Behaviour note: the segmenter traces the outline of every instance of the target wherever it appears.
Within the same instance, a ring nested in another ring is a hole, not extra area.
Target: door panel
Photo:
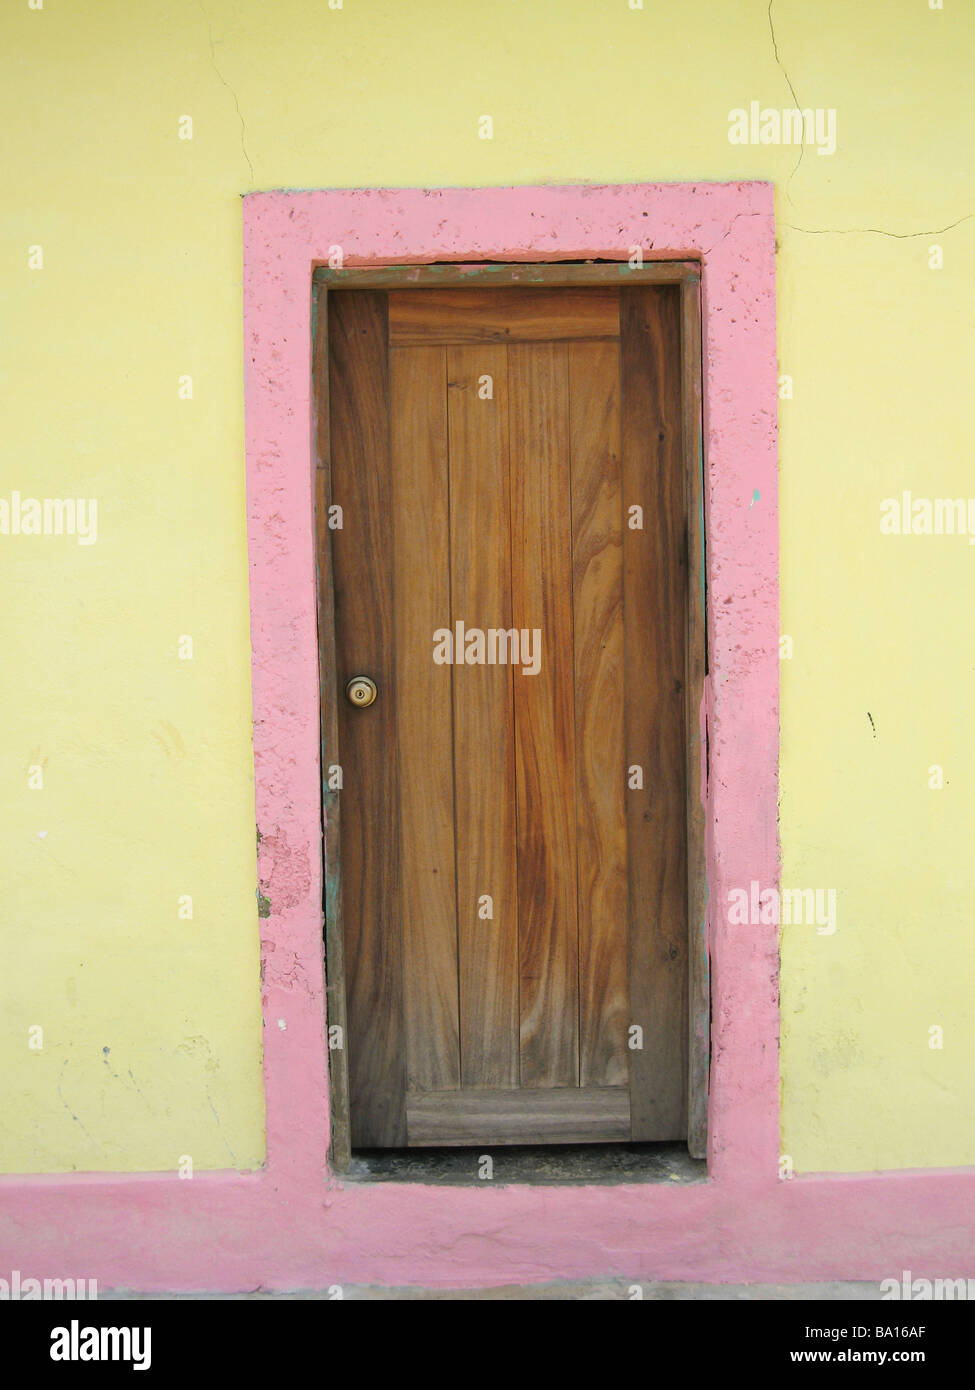
[[[342,806],[345,835],[342,870],[345,915],[348,1055],[352,1146],[399,1146],[406,1143],[405,1098],[406,1075],[402,1001],[402,939],[400,919],[399,827],[397,813],[393,595],[389,527],[393,507],[388,410],[362,407],[364,403],[389,400],[386,294],[366,291],[347,296],[330,316],[331,422],[333,493],[352,523],[353,544],[333,546],[336,653],[340,707],[339,730],[343,776]],[[350,677],[367,671],[384,695],[360,719],[345,719],[344,689]]]
[[[328,302],[331,499],[343,508],[343,527],[331,533],[343,812],[341,884],[345,943],[352,1146],[667,1140],[686,1134],[686,881],[683,688],[686,560],[680,377],[680,293],[677,285],[639,288],[337,291]],[[344,698],[346,682],[359,673],[377,682],[377,700],[359,709]]]
[[[580,987],[580,1086],[627,1086],[629,1079],[626,1025],[630,1019],[627,980],[627,854],[625,800],[625,739],[623,713],[622,500],[620,441],[619,345],[573,343],[569,348],[569,424],[571,468],[576,770],[576,820]]]
[[[390,353],[390,430],[392,465],[392,504],[397,778],[401,875],[400,917],[403,951],[403,997],[408,1090],[447,1089],[459,1086],[456,900],[453,769],[450,757],[430,759],[430,747],[451,748],[453,704],[449,669],[432,663],[425,638],[441,621],[450,604],[446,350],[437,346],[396,349]]]
[[[624,658],[627,765],[642,767],[643,787],[626,790],[629,860],[629,969],[631,1018],[643,1029],[643,1048],[630,1051],[633,1139],[660,1140],[685,1132],[687,959],[685,846],[683,733],[685,541],[682,500],[679,328],[679,299],[666,288],[648,285],[622,295],[623,487],[626,504],[636,503],[644,508],[644,530],[623,527]]]
[[[461,1073],[464,1087],[516,1087],[519,1083],[518,903],[517,888],[513,674],[511,665],[448,666],[453,675],[454,709],[453,765],[457,804],[457,866]],[[451,628],[461,619],[471,627],[511,626],[510,493],[506,348],[486,345],[447,347],[450,459]],[[437,622],[421,635],[425,660],[430,660],[429,640]],[[492,918],[481,917],[483,896],[491,897]],[[492,380],[492,396],[481,394],[485,375]]]
[[[497,288],[488,293],[470,289],[398,291],[391,295],[389,315],[390,346],[430,343],[472,343],[619,338],[619,292],[613,287],[592,289],[530,290]]]
[[[463,1146],[482,1143],[486,1134],[494,1144],[618,1142],[630,1139],[630,1096],[624,1087],[607,1088],[570,1088],[462,1091],[419,1094],[408,1098],[407,1111],[410,1142],[415,1145]]]
[[[521,1085],[533,1087],[578,1086],[578,979],[574,784],[575,762],[571,592],[571,516],[567,408],[567,348],[563,342],[509,346],[509,425],[512,483],[512,548],[513,626],[541,634],[541,666],[536,675],[515,677],[520,974]]]

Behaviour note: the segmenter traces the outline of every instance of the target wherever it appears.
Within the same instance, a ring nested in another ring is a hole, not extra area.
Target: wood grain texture
[[[451,669],[433,662],[432,634],[447,621],[450,605],[446,350],[440,347],[394,349],[389,355],[393,522],[395,674],[401,881],[400,918],[403,946],[403,990],[408,1090],[443,1090],[460,1085],[456,887],[455,876]]]
[[[455,775],[461,1056],[463,1086],[506,1087],[519,1084],[519,1008],[513,682],[511,665],[454,665],[454,724],[453,766]],[[482,629],[511,627],[510,522],[506,348],[493,345],[447,348],[450,480],[451,622]],[[484,897],[491,897],[492,918],[481,917],[478,905]],[[478,383],[490,375],[492,396],[482,398]]]
[[[705,1158],[707,1146],[707,1105],[710,1053],[710,987],[707,930],[706,828],[705,799],[707,794],[706,727],[701,713],[707,667],[703,434],[702,417],[702,349],[699,283],[684,283],[681,287],[682,325],[681,337],[684,432],[683,449],[686,484],[687,552],[686,716],[687,774],[688,972],[688,1148],[693,1157]]]
[[[682,413],[680,383],[680,295],[676,287],[646,287],[621,291],[623,506],[643,506],[644,530],[623,529],[627,765],[643,767],[643,789],[627,789],[630,1021],[643,1029],[643,1048],[630,1051],[633,1140],[673,1140],[686,1134],[686,1005],[687,951],[685,824],[684,654],[686,583]]]
[[[334,500],[344,508],[343,529],[332,534],[341,764],[347,770],[342,791],[343,843],[342,887],[348,1014],[348,1052],[352,1147],[397,1146],[405,1143],[405,1041],[403,1019],[399,881],[399,842],[397,797],[392,548],[392,489],[388,411],[387,331],[385,294],[366,290],[336,297],[329,316],[332,489]],[[374,678],[380,691],[376,702],[367,709],[351,708],[343,694],[348,679],[360,673]]]
[[[512,564],[513,626],[540,632],[541,662],[537,675],[514,674],[517,763],[518,889],[520,956],[521,1085],[530,1088],[578,1085],[578,944],[575,837],[575,748],[572,653],[572,579],[570,481],[567,416],[567,346],[563,343],[508,346],[508,370],[512,496]]]
[[[335,1027],[342,1045],[328,1050],[330,1093],[329,1128],[329,1161],[334,1172],[347,1171],[351,1157],[349,1090],[346,1040],[348,1031],[341,888],[340,791],[330,785],[329,768],[339,762],[338,699],[336,684],[336,657],[331,534],[327,522],[331,501],[330,430],[328,399],[328,292],[322,285],[315,289],[313,333],[313,374],[315,413],[315,502],[321,732],[322,804],[325,862],[323,893],[325,962],[326,1020],[330,1038]]]
[[[464,343],[617,337],[619,332],[619,300],[616,286],[589,288],[566,288],[554,291],[541,288],[500,288],[488,295],[476,289],[415,290],[392,291],[389,297],[390,344],[394,346],[435,342]]]
[[[418,1094],[407,1096],[407,1123],[410,1146],[455,1146],[490,1144],[574,1143],[626,1141],[630,1130],[630,1098],[626,1087],[614,1088],[570,1088],[469,1091]]]
[[[628,1085],[627,891],[622,578],[622,509],[620,451],[620,364],[618,343],[569,345],[569,423],[572,503],[577,855],[579,938],[580,1086]]]

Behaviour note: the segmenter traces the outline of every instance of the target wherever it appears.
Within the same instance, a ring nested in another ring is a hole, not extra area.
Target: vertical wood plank
[[[643,1030],[643,1048],[630,1051],[632,1139],[671,1140],[686,1134],[686,1028],[687,948],[685,824],[684,655],[686,584],[682,413],[680,383],[681,313],[677,287],[625,288],[621,291],[623,506],[640,505],[644,513],[644,530],[623,529],[626,763],[643,769],[643,789],[627,788],[631,1022]]]
[[[327,768],[340,762],[336,676],[336,650],[333,593],[332,534],[327,524],[331,495],[330,433],[328,398],[328,291],[322,284],[315,288],[313,332],[313,370],[316,472],[315,479],[316,561],[318,608],[322,794],[325,863],[324,900],[326,1019],[328,1029],[339,1028],[343,1046],[328,1050],[330,1086],[329,1097],[330,1164],[334,1172],[346,1172],[351,1158],[347,1050],[344,1044],[348,1029],[345,990],[345,970],[342,916],[340,830],[340,792],[330,785]]]
[[[462,1084],[467,1087],[502,1088],[517,1086],[519,1075],[519,1010],[513,693],[511,665],[455,665],[453,669],[460,1014]],[[509,629],[511,616],[507,377],[505,347],[488,345],[447,348],[450,484],[451,626]],[[492,919],[478,915],[482,897],[492,898]],[[492,396],[481,398],[478,383],[490,376]]]
[[[707,932],[707,889],[705,859],[705,798],[707,794],[706,729],[702,706],[707,665],[703,438],[702,413],[702,350],[699,282],[684,282],[681,286],[682,320],[682,388],[684,423],[684,462],[688,543],[686,667],[688,919],[689,956],[688,961],[688,1148],[693,1157],[705,1158],[707,1143],[707,1102],[710,1049],[710,989]]]
[[[397,815],[392,543],[392,487],[390,454],[386,298],[382,291],[351,291],[334,295],[329,318],[331,441],[334,501],[344,508],[343,529],[332,533],[341,760],[348,773],[341,793],[344,836],[342,870],[348,1015],[348,1051],[352,1147],[396,1147],[405,1143],[405,1059],[399,907],[399,843]],[[380,695],[367,709],[351,708],[343,693],[350,676],[362,673],[375,679]]]
[[[433,632],[449,622],[450,598],[447,457],[446,350],[436,346],[390,350],[390,413],[393,516],[395,681],[401,876],[400,917],[403,946],[403,996],[408,1091],[451,1090],[460,1083],[454,821],[451,669],[433,662]]]
[[[567,414],[567,346],[561,343],[509,345],[508,366],[512,492],[512,564],[513,624],[519,629],[540,630],[541,662],[538,674],[514,673],[517,766],[518,880],[520,959],[521,1085],[528,1087],[578,1086],[578,945],[575,834],[575,747],[573,695],[571,517]]]
[[[628,1085],[627,891],[623,650],[619,344],[570,344],[569,349],[569,417],[573,546],[573,611],[575,690],[577,859],[579,927],[580,1087]]]

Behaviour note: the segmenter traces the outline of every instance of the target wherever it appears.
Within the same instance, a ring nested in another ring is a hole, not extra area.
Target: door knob
[[[373,680],[365,676],[355,676],[347,683],[346,690],[347,697],[352,704],[361,708],[371,705],[377,697],[377,686]]]

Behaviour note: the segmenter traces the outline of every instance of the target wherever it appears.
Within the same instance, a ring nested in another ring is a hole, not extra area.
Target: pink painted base
[[[297,1288],[356,1282],[445,1286],[616,1276],[630,1280],[797,1281],[897,1277],[902,1269],[964,1277],[970,1268],[975,1171],[778,1178],[778,953],[775,927],[731,927],[723,910],[730,887],[777,883],[778,599],[773,189],[769,184],[340,191],[248,195],[244,201],[245,368],[257,822],[263,835],[258,874],[272,913],[263,923],[267,1167],[255,1174],[17,1177],[0,1180],[0,1270],[97,1278],[101,1286],[147,1290]],[[627,259],[638,245],[646,258],[700,258],[703,268],[711,757],[708,833],[713,1030],[708,1183],[600,1188],[345,1186],[327,1172],[328,1129],[322,950],[322,886],[310,340],[311,270],[339,246],[345,265],[494,260]]]

